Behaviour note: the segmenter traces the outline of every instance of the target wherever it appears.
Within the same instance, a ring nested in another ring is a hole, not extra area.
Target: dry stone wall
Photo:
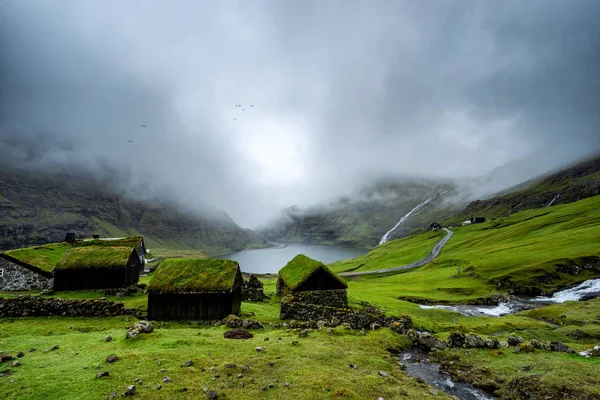
[[[0,257],[0,291],[23,291],[45,289],[51,289],[53,285],[53,278],[48,278],[43,276],[4,258]]]
[[[296,292],[292,293],[292,297],[289,301],[315,305],[319,305],[340,308],[348,308],[347,291],[345,290],[322,290],[316,291]]]
[[[139,318],[144,317],[138,309],[129,309],[125,308],[123,303],[109,301],[102,299],[90,299],[86,300],[74,299],[69,299],[63,300],[55,298],[46,298],[34,296],[20,296],[12,298],[0,298],[0,318],[7,317],[50,316],[89,317],[103,317],[127,315],[131,315]]]

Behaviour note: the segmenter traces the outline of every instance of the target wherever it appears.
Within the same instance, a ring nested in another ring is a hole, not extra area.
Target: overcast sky
[[[0,142],[4,156],[35,167],[86,165],[100,171],[108,166],[124,173],[117,175],[148,183],[148,192],[159,191],[194,207],[202,201],[223,208],[242,226],[255,227],[282,207],[315,203],[349,191],[366,180],[382,176],[421,176],[449,178],[482,175],[510,161],[529,156],[550,168],[600,150],[600,0],[457,1],[291,0],[260,1],[4,0],[0,2]]]

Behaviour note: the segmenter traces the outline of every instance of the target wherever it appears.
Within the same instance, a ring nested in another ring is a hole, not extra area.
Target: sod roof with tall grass
[[[296,256],[279,271],[279,276],[289,289],[293,290],[309,279],[312,274],[318,270],[322,269],[336,279],[346,287],[348,286],[343,280],[333,273],[321,262],[310,258],[302,254]]]
[[[167,293],[191,293],[214,292],[231,292],[236,288],[236,284],[241,283],[241,279],[237,279],[240,272],[239,265],[236,261],[228,260],[206,259],[173,258],[162,261],[157,269],[153,278],[148,287],[148,291]]]
[[[56,265],[56,269],[72,269],[95,268],[121,268],[125,267],[133,251],[131,247],[102,247],[87,246],[83,247],[77,247],[70,249]]]
[[[132,237],[120,238],[96,239],[84,240],[76,244],[75,247],[87,247],[91,246],[98,247],[128,247],[130,248],[139,246],[143,239],[142,236],[130,236]]]

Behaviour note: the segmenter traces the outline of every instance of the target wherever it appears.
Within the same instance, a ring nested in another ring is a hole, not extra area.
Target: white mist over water
[[[436,198],[441,196],[447,192],[447,190],[430,198],[419,204],[410,211],[399,220],[394,227],[384,234],[379,243],[381,245],[389,241],[392,235],[399,226],[408,218],[414,213],[427,204]]]

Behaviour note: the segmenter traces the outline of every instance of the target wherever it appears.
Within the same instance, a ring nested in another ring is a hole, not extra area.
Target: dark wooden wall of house
[[[241,307],[241,287],[239,287],[231,293],[201,293],[183,294],[171,293],[167,294],[149,293],[148,300],[148,317],[152,320],[177,320],[181,321],[200,320],[215,320],[222,319],[231,314],[239,315]]]
[[[304,282],[293,290],[293,292],[306,291],[325,290],[346,289],[346,287],[334,277],[329,273],[321,268],[319,268]]]
[[[136,284],[139,279],[139,259],[138,263],[132,264],[122,268],[89,268],[59,269],[55,270],[54,277],[54,290],[58,291],[77,290],[89,290],[115,288],[124,288]]]

